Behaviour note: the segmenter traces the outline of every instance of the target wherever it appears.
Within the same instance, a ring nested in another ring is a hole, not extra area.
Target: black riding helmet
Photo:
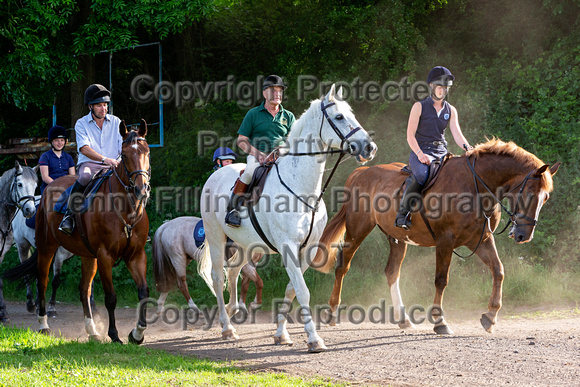
[[[52,141],[58,138],[65,138],[65,144],[68,138],[66,131],[63,127],[57,125],[50,128],[48,132],[48,139],[49,143],[52,143]]]
[[[277,86],[282,87],[284,91],[288,87],[284,85],[282,78],[276,75],[270,75],[264,80],[263,85],[263,90],[265,90],[270,87]]]
[[[84,101],[85,105],[90,105],[99,103],[104,102],[110,102],[110,98],[111,94],[105,87],[99,84],[91,84],[86,90],[84,94]]]
[[[453,82],[455,78],[450,71],[446,67],[440,66],[435,66],[429,73],[427,79],[427,83],[430,84],[445,86],[452,86]]]

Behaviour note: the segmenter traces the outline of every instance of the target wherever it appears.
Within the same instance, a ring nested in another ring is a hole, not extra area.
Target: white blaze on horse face
[[[548,194],[545,190],[541,190],[538,194],[538,201],[535,213],[534,219],[537,223],[541,209],[543,205],[547,199]],[[530,242],[533,238],[534,233],[535,229],[535,226],[532,226],[532,230],[529,237],[525,242]]]

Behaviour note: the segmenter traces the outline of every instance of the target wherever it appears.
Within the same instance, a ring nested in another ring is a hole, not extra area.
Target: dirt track
[[[240,366],[256,370],[279,371],[294,375],[317,375],[354,383],[402,386],[499,385],[567,386],[580,384],[580,312],[570,309],[531,318],[501,316],[493,335],[487,334],[479,324],[479,313],[471,313],[465,318],[448,315],[448,321],[455,334],[451,336],[436,336],[427,322],[414,330],[402,331],[395,325],[365,322],[361,324],[343,323],[334,327],[322,326],[319,332],[329,350],[319,354],[307,354],[306,349],[306,336],[301,324],[289,324],[289,331],[294,342],[294,346],[274,346],[272,337],[276,326],[270,322],[270,313],[257,312],[256,322],[236,326],[240,337],[239,341],[223,341],[217,322],[208,330],[204,330],[202,322],[191,324],[184,330],[181,321],[170,325],[159,322],[150,325],[146,331],[145,345],[175,353],[217,360],[233,360]],[[48,320],[54,333],[73,339],[86,340],[81,306],[58,304],[58,317]],[[13,325],[39,328],[35,316],[26,312],[24,303],[9,302],[7,306]],[[135,309],[118,309],[117,318],[120,335],[124,341],[137,320]],[[98,330],[106,336],[106,310],[101,306]]]

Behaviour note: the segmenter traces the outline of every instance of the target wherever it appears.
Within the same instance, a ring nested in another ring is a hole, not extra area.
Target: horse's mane
[[[125,143],[132,145],[136,143],[140,137],[137,131],[133,130],[131,130],[128,134],[126,139],[122,141]]]
[[[542,167],[545,163],[541,161],[538,157],[520,147],[512,141],[506,143],[497,138],[492,138],[485,143],[479,144],[468,154],[477,158],[487,154],[503,155],[511,157],[520,165],[536,169]],[[549,192],[551,192],[553,188],[553,182],[550,173],[544,173],[541,178],[542,184],[541,188]]]
[[[293,144],[293,141],[301,138],[302,132],[305,126],[305,122],[309,119],[311,114],[313,114],[308,111],[312,110],[312,112],[317,111],[314,109],[310,109],[315,103],[320,105],[320,99],[316,100],[310,101],[310,107],[306,109],[302,115],[296,120],[292,126],[289,134],[287,138],[287,144]]]

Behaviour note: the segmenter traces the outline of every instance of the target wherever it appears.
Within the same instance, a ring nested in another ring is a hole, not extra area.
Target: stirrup
[[[225,222],[228,226],[237,228],[241,226],[241,220],[238,211],[234,209],[234,210],[231,211],[226,215]]]
[[[409,231],[411,226],[411,220],[410,222],[411,213],[409,212],[408,211],[404,217],[401,216],[397,216],[395,220],[394,226],[397,227],[405,229],[407,231]]]
[[[65,235],[70,236],[72,233],[74,229],[74,214],[70,213],[72,214],[65,214],[65,215],[59,226],[58,230],[64,233]]]

